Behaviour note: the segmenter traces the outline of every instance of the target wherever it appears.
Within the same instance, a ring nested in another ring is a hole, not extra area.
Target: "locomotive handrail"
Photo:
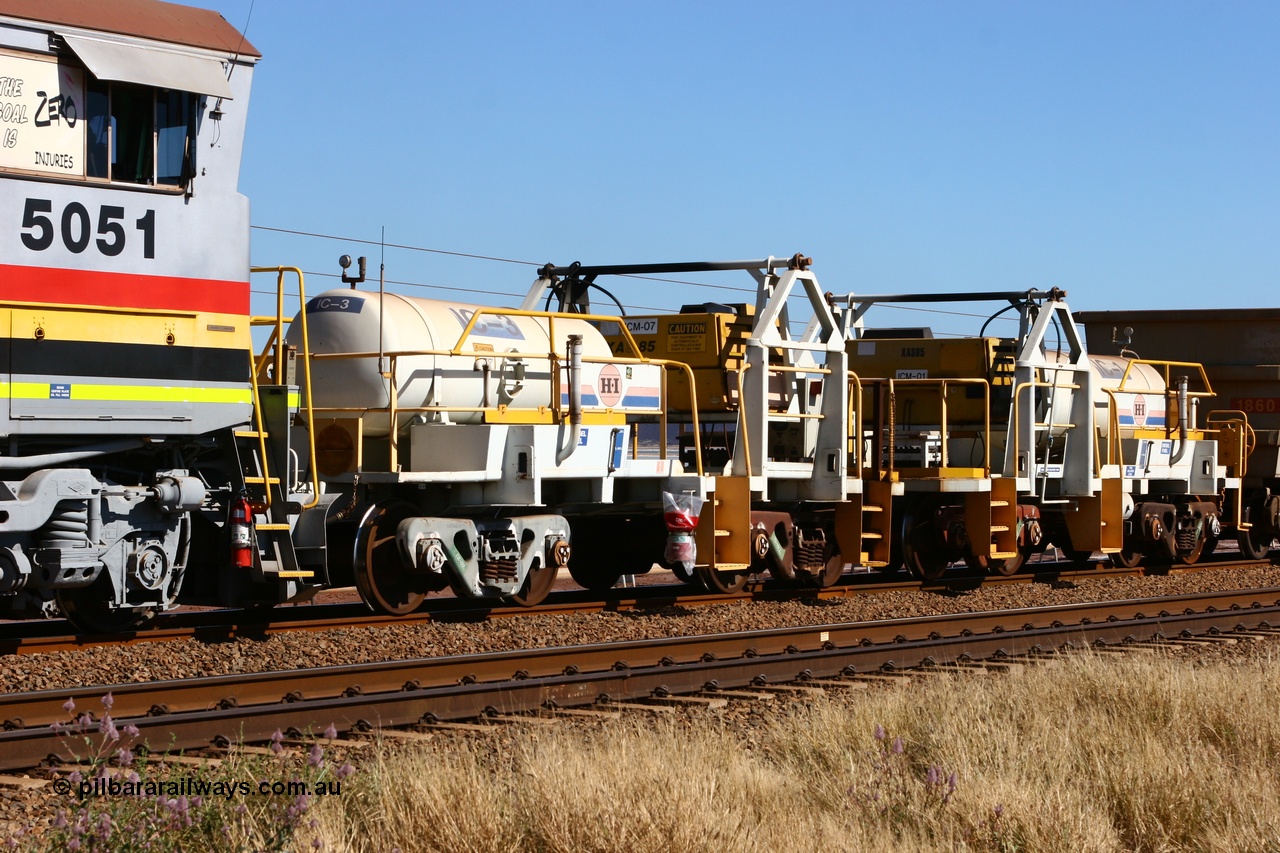
[[[273,267],[250,267],[250,273],[276,272],[277,276],[277,310],[275,318],[250,317],[250,325],[273,325],[273,330],[265,346],[261,362],[254,363],[251,350],[252,383],[262,455],[264,483],[268,508],[270,504],[270,483],[268,479],[265,441],[258,390],[257,374],[266,358],[271,346],[275,346],[274,380],[278,384],[284,384],[284,279],[287,272],[297,276],[298,284],[299,312],[302,341],[301,355],[303,366],[303,389],[306,402],[306,427],[312,488],[312,499],[301,507],[305,510],[317,507],[320,497],[320,487],[315,444],[314,411],[312,400],[309,337],[307,321],[304,272],[298,267],[277,266]]]

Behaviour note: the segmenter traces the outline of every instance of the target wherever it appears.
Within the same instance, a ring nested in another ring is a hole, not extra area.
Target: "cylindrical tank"
[[[1095,378],[1094,410],[1101,438],[1109,438],[1111,423],[1110,413],[1113,399],[1119,427],[1122,431],[1136,429],[1163,429],[1166,425],[1166,386],[1162,372],[1152,365],[1132,362],[1125,357],[1089,354],[1087,358]],[[1054,424],[1071,424],[1071,392],[1059,392],[1051,395],[1054,410],[1052,420]],[[1061,386],[1076,384],[1074,373],[1060,372],[1047,380]],[[1066,355],[1059,353],[1059,360],[1066,361]]]
[[[374,354],[359,358],[313,359],[311,363],[313,403],[317,408],[372,409],[389,406],[389,381],[381,375],[376,352],[394,355],[398,409],[431,406],[473,408],[505,405],[514,409],[552,406],[551,365],[547,357],[553,350],[549,327],[554,321],[555,347],[561,359],[561,390],[566,393],[564,365],[568,335],[582,335],[584,359],[608,359],[611,350],[597,328],[582,320],[482,313],[462,347],[466,355],[401,355],[410,352],[450,350],[457,345],[465,328],[480,306],[387,294],[380,301],[377,293],[337,289],[313,297],[306,305],[310,351],[314,354],[347,353]],[[364,415],[364,432],[369,435],[385,435],[388,430],[388,414],[378,413]],[[455,411],[429,416],[457,423],[473,423],[482,420],[479,412]],[[286,342],[301,349],[301,325],[296,316],[287,333]],[[583,364],[583,383],[595,387],[601,365]],[[401,428],[420,413],[406,412],[397,418]],[[359,411],[333,412],[337,417],[358,417]]]

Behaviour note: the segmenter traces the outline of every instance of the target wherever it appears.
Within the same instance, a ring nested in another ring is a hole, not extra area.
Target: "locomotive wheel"
[[[128,633],[141,629],[155,617],[156,611],[151,607],[111,609],[106,604],[112,592],[109,579],[104,571],[96,581],[85,587],[62,589],[56,590],[56,600],[65,617],[81,632],[91,634],[105,634]]]
[[[417,572],[405,563],[398,546],[396,532],[400,522],[414,514],[413,508],[406,503],[393,502],[373,505],[362,520],[355,544],[354,559],[354,570],[356,585],[366,605],[376,612],[397,616],[407,615],[419,607],[430,589],[430,579],[425,573]]]
[[[553,587],[558,577],[558,568],[550,565],[540,565],[529,572],[519,593],[513,594],[510,598],[516,605],[531,607],[540,604],[547,596]]]
[[[740,569],[722,570],[703,564],[697,564],[694,570],[695,574],[710,593],[731,594],[739,592],[744,588],[749,576],[749,567],[744,566]]]
[[[1255,560],[1264,559],[1268,556],[1271,546],[1274,537],[1269,532],[1261,534],[1256,533],[1257,525],[1250,529],[1237,529],[1236,538],[1241,553],[1245,558]]]
[[[930,502],[923,500],[907,501],[904,509],[902,525],[902,556],[907,569],[913,576],[925,580],[935,580],[941,577],[950,563],[942,536],[933,522],[933,508]]]

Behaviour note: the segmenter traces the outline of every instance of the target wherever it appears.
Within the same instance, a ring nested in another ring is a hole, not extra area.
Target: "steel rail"
[[[535,607],[524,607],[496,601],[489,603],[460,599],[429,599],[421,610],[403,617],[372,614],[359,603],[276,608],[269,611],[216,610],[163,614],[156,625],[137,632],[109,635],[65,634],[67,622],[60,620],[0,623],[0,655],[23,655],[79,650],[107,646],[192,639],[203,642],[224,642],[243,637],[257,639],[292,632],[498,619],[527,616],[629,611],[673,607],[700,607],[726,603],[801,600],[837,600],[867,594],[907,590],[952,592],[992,586],[1130,577],[1153,573],[1152,568],[1109,567],[1100,562],[1087,569],[1065,568],[1073,564],[1044,562],[1011,577],[962,572],[934,581],[887,581],[877,574],[848,576],[837,585],[823,589],[803,588],[770,581],[751,582],[742,592],[730,594],[691,592],[687,585],[673,584],[612,590],[607,596],[577,590],[553,593],[549,600]],[[1235,560],[1160,567],[1160,572],[1168,574],[1272,566],[1271,560],[1245,561]]]
[[[0,697],[0,770],[34,766],[50,756],[75,761],[82,739],[58,733],[52,724],[70,720],[63,703],[73,698],[78,713],[100,711],[102,695],[112,692],[115,723],[137,725],[141,741],[159,750],[207,747],[215,738],[264,741],[276,730],[320,731],[332,724],[341,731],[476,717],[494,711],[511,713],[692,692],[904,668],[925,664],[1026,654],[1086,644],[1112,644],[1225,631],[1280,627],[1280,588],[1265,589],[869,622],[424,659],[292,671],[13,694]]]

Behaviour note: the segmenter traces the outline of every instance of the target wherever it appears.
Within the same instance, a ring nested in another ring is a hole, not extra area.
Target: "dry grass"
[[[940,678],[910,687],[827,697],[745,735],[736,717],[719,724],[706,714],[685,725],[624,720],[593,731],[533,728],[507,749],[484,743],[384,751],[352,777],[341,798],[329,798],[315,812],[326,849],[426,851],[829,851],[842,850],[1143,851],[1280,851],[1280,662],[1275,657],[1189,668],[1175,656],[1085,656],[997,677]]]

